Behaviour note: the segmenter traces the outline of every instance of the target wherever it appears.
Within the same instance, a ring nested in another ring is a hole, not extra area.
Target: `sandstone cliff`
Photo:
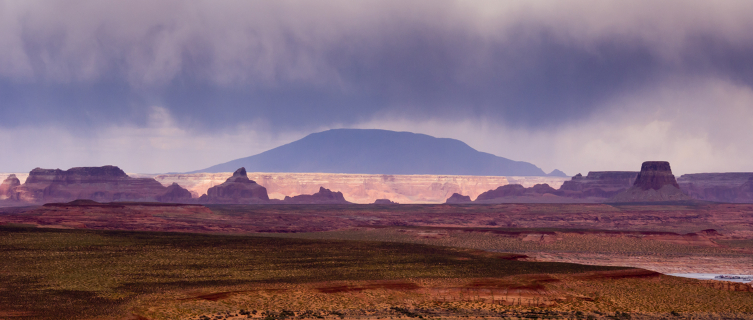
[[[331,190],[321,187],[317,193],[309,195],[299,195],[291,197],[286,197],[283,201],[284,203],[305,204],[349,204],[350,202],[346,201],[343,196],[342,192],[332,192]]]
[[[169,188],[150,178],[132,178],[116,166],[105,166],[101,167],[79,167],[66,170],[34,168],[27,176],[24,183],[20,185],[20,180],[12,173],[6,179],[7,183],[0,187],[8,189],[0,193],[7,195],[7,199],[0,196],[0,200],[11,201],[10,205],[27,204],[35,204],[55,202],[65,202],[80,199],[86,199],[104,202],[121,201],[166,201],[191,202],[190,192],[177,185]]]
[[[528,188],[517,184],[502,186],[496,189],[485,192],[478,196],[474,203],[568,203],[589,202],[580,198],[573,198],[561,197],[562,191],[553,188],[547,184],[538,184]]]
[[[686,174],[676,179],[681,189],[692,198],[702,200],[720,202],[745,203],[753,203],[753,181],[753,173],[747,172],[732,172],[728,173],[706,173]]]
[[[199,203],[224,204],[238,204],[267,203],[269,199],[266,188],[249,179],[246,170],[242,167],[235,171],[231,177],[221,184],[208,189],[206,194],[199,198]]]
[[[691,200],[691,198],[682,192],[671,171],[670,164],[665,161],[647,161],[642,164],[641,170],[636,179],[632,187],[627,190],[616,195],[608,200],[608,202],[645,202],[668,201],[682,201]]]
[[[13,188],[16,194],[14,200],[30,203],[64,202],[79,199],[88,199],[105,202],[118,201],[155,201],[156,197],[165,193],[166,188],[154,179],[142,178],[131,178],[117,166],[104,166],[102,167],[79,167],[66,170],[36,168],[30,172],[24,184]]]
[[[473,198],[486,191],[511,183],[515,183],[530,187],[536,184],[546,183],[556,188],[569,178],[558,177],[513,177],[479,176],[427,175],[389,175],[355,174],[299,173],[267,173],[249,172],[248,177],[266,188],[270,198],[281,199],[302,194],[314,194],[321,187],[342,192],[346,200],[355,203],[369,204],[378,199],[386,199],[403,204],[420,203],[442,203],[454,193],[466,194]],[[198,173],[196,174],[166,174],[154,176],[155,179],[165,185],[175,182],[188,189],[196,197],[207,192],[207,189],[220,184],[230,177],[233,173]]]
[[[0,185],[0,200],[11,199],[17,198],[14,191],[15,188],[21,185],[20,181],[15,174],[10,174]]]
[[[614,196],[626,190],[632,186],[639,172],[625,171],[597,171],[590,172],[584,177],[579,173],[569,181],[565,181],[559,189],[562,192],[558,195],[569,198],[590,199],[596,201],[600,201]]]

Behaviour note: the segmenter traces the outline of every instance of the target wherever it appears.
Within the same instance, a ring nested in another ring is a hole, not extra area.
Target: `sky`
[[[118,165],[127,172],[152,173],[191,171],[259,153],[319,131],[335,128],[374,128],[414,132],[462,140],[476,149],[510,159],[531,162],[548,172],[556,168],[570,174],[607,170],[638,170],[643,160],[669,160],[675,173],[753,171],[753,1],[439,1],[154,1],[0,0],[0,172],[26,172],[36,167],[65,169],[77,166]]]

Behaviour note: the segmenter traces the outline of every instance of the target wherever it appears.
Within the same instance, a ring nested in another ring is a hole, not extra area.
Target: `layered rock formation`
[[[686,174],[681,176],[677,180],[681,190],[693,198],[707,201],[741,203],[753,203],[753,173],[745,172],[733,172],[729,173],[708,173]]]
[[[627,171],[591,171],[585,177],[580,174],[578,174],[569,181],[565,181],[559,189],[562,192],[558,195],[568,198],[589,199],[595,201],[600,201],[614,196],[626,190],[632,186],[639,172]]]
[[[14,186],[10,188],[12,194],[9,199],[24,203],[37,203],[64,202],[79,199],[88,199],[105,202],[118,201],[155,201],[159,197],[164,195],[169,189],[155,180],[147,178],[131,178],[117,166],[104,166],[102,167],[79,167],[66,170],[36,168],[31,171],[23,184]]]
[[[450,204],[454,204],[469,203],[472,201],[471,200],[470,196],[465,196],[458,193],[453,193],[451,197],[447,199],[445,203]]]
[[[320,187],[342,192],[346,200],[354,203],[371,204],[377,199],[386,199],[403,204],[420,203],[442,203],[454,193],[464,194],[474,198],[486,191],[512,183],[520,184],[526,187],[544,183],[556,188],[569,178],[555,177],[513,177],[479,176],[427,175],[385,175],[351,174],[301,173],[267,173],[249,172],[248,177],[266,188],[270,198],[281,199],[298,195],[317,193]],[[220,184],[230,177],[233,173],[199,173],[197,174],[168,174],[152,176],[164,185],[169,185],[175,182],[187,188],[196,197],[207,193],[207,189]]]
[[[636,179],[632,187],[627,190],[616,195],[608,200],[608,202],[645,202],[668,201],[678,201],[691,200],[691,198],[682,192],[671,171],[670,164],[665,161],[647,161],[642,164],[641,170]]]
[[[478,196],[474,203],[561,203],[584,202],[582,199],[574,198],[576,199],[561,197],[562,191],[553,188],[546,184],[537,184],[532,187],[526,188],[521,185],[515,184],[500,187],[494,190],[490,190]]]
[[[246,170],[242,167],[235,171],[231,177],[221,184],[208,189],[206,194],[202,195],[199,199],[199,203],[224,204],[241,204],[264,203],[269,201],[269,199],[266,188],[249,179]]]
[[[15,188],[21,185],[20,181],[15,174],[10,174],[0,185],[0,200],[11,199],[17,198],[14,191]]]
[[[350,202],[346,201],[342,193],[340,192],[332,192],[331,190],[321,187],[320,187],[319,191],[311,195],[299,195],[291,197],[286,197],[283,201],[284,203],[301,204],[349,204]]]

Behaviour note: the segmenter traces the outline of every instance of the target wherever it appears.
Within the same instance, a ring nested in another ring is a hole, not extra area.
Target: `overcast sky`
[[[675,173],[753,171],[753,18],[753,1],[320,1],[64,1],[0,0],[0,172],[25,172],[35,167],[62,168],[116,164],[128,172],[150,173],[188,171],[255,154],[329,128],[383,128],[459,139],[479,150],[515,160],[529,161],[548,172],[557,168],[571,175],[596,170],[638,170],[644,160],[670,160]]]

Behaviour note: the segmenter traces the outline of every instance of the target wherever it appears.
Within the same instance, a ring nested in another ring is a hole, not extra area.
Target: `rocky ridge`
[[[676,180],[683,191],[694,199],[719,202],[742,203],[753,203],[753,173],[749,172],[731,172],[727,173],[705,173],[687,174],[683,175]]]
[[[286,203],[303,204],[349,204],[350,202],[346,201],[343,196],[342,192],[333,192],[330,190],[320,186],[319,192],[309,195],[299,195],[291,197],[284,197],[286,198],[282,201]]]
[[[132,178],[116,166],[103,166],[101,167],[78,167],[65,170],[36,168],[31,171],[23,184],[19,184],[17,178],[9,176],[8,180],[9,191],[5,192],[9,200],[21,203],[39,203],[64,202],[79,199],[88,199],[102,202],[123,201],[158,201],[157,197],[163,197],[167,191],[175,192],[176,187],[182,189],[179,185],[170,190],[152,178]]]

